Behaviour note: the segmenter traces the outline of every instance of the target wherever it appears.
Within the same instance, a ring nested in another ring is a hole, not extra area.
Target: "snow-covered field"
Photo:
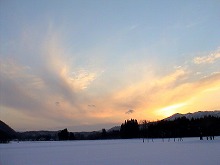
[[[154,139],[154,142],[151,141],[143,143],[141,139],[123,140],[76,141],[50,142],[12,142],[8,144],[0,144],[0,165],[155,165],[153,164],[160,165],[220,165],[220,137],[216,137],[214,141],[209,141],[205,140],[201,141],[197,138],[186,138],[181,142],[174,142],[172,138],[169,143],[167,138],[163,143],[161,139]]]

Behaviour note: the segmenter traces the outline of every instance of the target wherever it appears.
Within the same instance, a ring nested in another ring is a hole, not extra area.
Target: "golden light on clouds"
[[[97,123],[106,121],[111,122],[120,122],[127,118],[148,119],[152,120],[161,119],[169,116],[175,113],[184,113],[208,109],[219,108],[220,106],[216,104],[218,101],[216,97],[220,92],[220,72],[213,72],[204,77],[201,73],[198,79],[193,78],[195,72],[193,67],[182,67],[174,68],[172,72],[164,75],[159,76],[153,71],[144,70],[136,74],[137,78],[139,73],[142,78],[138,81],[129,81],[129,83],[119,84],[121,86],[120,90],[113,90],[110,92],[100,91],[97,94],[95,90],[86,90],[95,81],[101,81],[96,78],[106,72],[95,72],[91,71],[87,68],[79,68],[65,58],[64,53],[60,44],[53,41],[45,52],[50,55],[44,57],[47,76],[46,78],[40,74],[35,74],[31,68],[18,64],[14,61],[1,61],[2,68],[1,73],[2,80],[12,81],[18,93],[17,94],[22,96],[32,103],[32,110],[30,110],[30,106],[26,106],[25,101],[18,100],[17,98],[9,98],[16,103],[13,108],[19,107],[21,110],[20,116],[24,115],[26,117],[30,115],[30,117],[36,114],[51,118],[51,120],[61,118],[66,120],[71,123],[73,119],[79,122],[82,115],[88,122]],[[134,109],[134,112],[129,115],[125,113],[130,109]],[[111,81],[110,84],[105,84],[107,88],[111,88]],[[23,86],[28,87],[29,91],[27,92]],[[130,80],[129,74],[124,78]],[[96,86],[91,86],[91,88],[99,88]],[[142,76],[143,72],[148,76]],[[22,85],[17,82],[23,81]],[[5,106],[11,106],[10,103]],[[95,106],[87,106],[91,104]],[[101,82],[96,83],[100,84]]]
[[[130,65],[119,74],[120,71],[112,72],[109,68],[105,68],[105,72],[103,72],[104,68],[77,65],[74,58],[67,52],[63,43],[55,37],[45,39],[45,43],[40,49],[42,64],[43,72],[36,72],[35,67],[25,66],[18,62],[11,60],[1,60],[1,69],[0,74],[6,93],[1,101],[5,108],[10,111],[19,110],[16,114],[21,118],[33,118],[37,116],[40,121],[50,120],[50,123],[57,123],[58,126],[69,125],[75,125],[78,123],[96,124],[105,122],[110,123],[119,123],[128,118],[135,118],[138,120],[153,120],[162,119],[176,113],[183,113],[192,112],[200,110],[212,110],[220,107],[218,98],[220,98],[220,74],[219,70],[203,73],[204,68],[200,71],[198,65],[205,63],[208,65],[217,61],[219,57],[217,50],[215,55],[194,58],[193,64],[184,64],[183,67],[172,67],[171,72],[163,72],[158,74],[157,67],[147,62],[138,64],[135,63]],[[134,66],[138,67],[138,72],[135,72]],[[125,113],[132,109],[132,113]],[[113,76],[118,74],[122,76]],[[13,92],[14,90],[15,94],[9,94]],[[106,75],[110,73],[113,75]]]
[[[220,12],[218,3],[201,3],[198,9],[197,2],[186,5],[182,1],[165,7],[159,2],[153,2],[144,1],[140,3],[130,2],[126,5],[116,2],[106,3],[106,2],[90,5],[89,2],[68,1],[62,5],[48,1],[39,2],[35,5],[24,2],[15,3],[10,1],[4,1],[0,6],[1,10],[0,19],[2,23],[0,27],[0,111],[2,119],[8,124],[13,123],[12,128],[19,129],[31,123],[29,128],[44,128],[48,120],[48,127],[58,127],[80,125],[84,123],[91,125],[105,123],[120,123],[129,118],[135,118],[139,120],[158,120],[173,113],[181,113],[208,110],[220,109],[219,101],[220,95],[220,44],[219,18],[215,16]],[[26,119],[33,119],[34,123],[23,121]],[[173,8],[182,10],[175,10],[176,14],[172,14]],[[146,10],[145,6],[153,10]],[[156,14],[156,10],[163,11]]]
[[[208,55],[195,57],[193,60],[195,64],[200,64],[209,63],[213,63],[220,58],[220,47],[218,50]]]

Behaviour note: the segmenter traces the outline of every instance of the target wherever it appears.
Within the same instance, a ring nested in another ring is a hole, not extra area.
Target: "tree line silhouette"
[[[186,117],[182,117],[174,120],[173,121],[163,120],[155,122],[148,122],[145,120],[139,123],[138,125],[137,120],[133,119],[125,121],[121,126],[120,133],[121,138],[163,138],[175,138],[173,139],[178,138],[178,140],[182,140],[183,137],[200,137],[200,141],[201,140],[205,139],[202,137],[206,137],[206,139],[214,140],[214,136],[219,136],[220,134],[220,117],[206,116],[205,117],[197,119],[191,118],[193,119],[187,119]]]
[[[61,140],[75,140],[75,137],[74,133],[70,132],[69,133],[66,127],[65,129],[58,132],[58,139]]]
[[[120,132],[121,138],[138,138],[139,136],[140,131],[139,129],[139,125],[136,119],[130,119],[132,120],[127,120],[121,125]]]
[[[220,136],[220,117],[206,116],[205,117],[196,119],[192,118],[193,119],[188,119],[185,117],[178,118],[171,121],[167,120],[163,120],[154,122],[149,122],[145,120],[139,122],[135,119],[125,120],[121,125],[120,129],[114,129],[110,131],[106,131],[104,128],[100,131],[86,132],[79,132],[77,133],[68,131],[67,128],[56,132],[56,131],[51,132],[49,131],[41,131],[37,132],[37,131],[21,133],[17,133],[17,135],[9,136],[9,134],[4,133],[4,134],[0,132],[0,142],[8,142],[14,138],[16,138],[19,140],[41,140],[45,141],[50,140],[86,140],[109,139],[118,139],[143,138],[143,143],[145,139],[149,139],[160,138],[164,139],[165,138],[174,138],[174,140],[182,140],[183,137],[200,137],[200,140],[206,139],[209,140],[214,140],[215,136]]]
[[[206,116],[205,117],[197,119],[191,118],[193,119],[188,119],[184,117],[179,118],[172,121],[163,120],[155,122],[146,122],[141,124],[140,127],[140,135],[145,138],[177,138],[182,141],[182,137],[200,137],[200,140],[203,140],[203,136],[211,140],[214,140],[214,136],[219,136],[220,134],[220,117]]]

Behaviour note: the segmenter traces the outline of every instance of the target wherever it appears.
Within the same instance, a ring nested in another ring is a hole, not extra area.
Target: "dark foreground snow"
[[[200,141],[199,138],[186,138],[181,142],[174,142],[172,138],[169,143],[167,138],[164,142],[160,139],[143,143],[141,139],[123,140],[110,140],[88,141],[79,141],[49,142],[19,142],[21,143],[14,142],[7,144],[0,144],[0,165],[147,165],[145,164],[154,165],[220,165],[220,137],[218,137],[213,141],[205,141],[207,140]]]

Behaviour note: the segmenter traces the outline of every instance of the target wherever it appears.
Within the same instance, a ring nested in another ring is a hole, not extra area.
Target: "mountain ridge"
[[[6,142],[10,139],[12,139],[16,137],[17,135],[16,131],[15,131],[8,125],[2,121],[0,119],[0,143],[5,142]]]
[[[33,131],[17,132],[15,131],[9,126],[2,121],[0,119],[0,134],[1,139],[6,138],[4,137],[9,137],[10,139],[16,137],[23,139],[33,139],[39,137],[43,137],[47,139],[57,139],[57,135],[59,131],[48,131],[44,130],[38,131]],[[211,116],[220,118],[220,110],[215,110],[213,111],[200,111],[192,113],[188,113],[184,114],[178,113],[174,114],[171,116],[161,120],[159,121],[173,121],[179,118],[184,117],[185,117],[190,120],[193,118],[196,119],[200,118],[204,118],[206,116]],[[91,137],[95,137],[98,134],[102,133],[102,131],[90,131],[86,132],[80,131],[82,132],[71,132],[77,135],[75,136],[80,138],[82,137],[87,138],[91,136]],[[108,134],[115,133],[120,131],[120,126],[115,126],[111,128],[106,130]],[[155,122],[151,122],[149,123],[153,123]],[[139,124],[140,126],[142,125],[140,124]]]
[[[193,119],[191,118],[197,119],[202,118],[207,116],[220,117],[220,110],[216,110],[212,111],[200,111],[192,113],[189,112],[189,113],[184,114],[178,113],[171,115],[171,116],[164,119],[162,120],[169,121],[174,121],[174,120],[182,117],[186,117],[188,119]]]

